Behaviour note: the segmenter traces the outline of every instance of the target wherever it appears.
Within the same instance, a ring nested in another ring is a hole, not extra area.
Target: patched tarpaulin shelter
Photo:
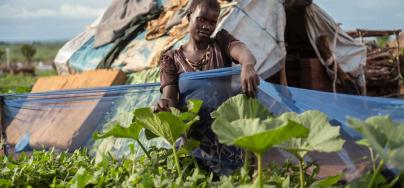
[[[248,46],[257,58],[257,69],[262,79],[266,79],[272,76],[285,66],[288,53],[293,54],[293,47],[304,49],[310,49],[309,53],[313,54],[312,58],[317,58],[326,69],[328,74],[332,78],[337,75],[335,68],[350,75],[357,86],[364,87],[363,67],[366,61],[366,50],[365,46],[357,42],[346,34],[333,19],[320,8],[309,0],[269,0],[263,1],[239,0],[237,1],[221,1],[222,12],[217,30],[225,29]],[[139,5],[131,1],[131,6],[114,1],[107,11],[108,15],[120,14],[121,6],[137,9],[141,8],[143,14],[124,14],[123,20],[103,15],[82,34],[68,42],[65,47],[60,50],[56,63],[60,74],[66,74],[68,69],[72,72],[90,70],[98,68],[118,68],[130,73],[138,72],[158,66],[160,55],[170,48],[177,47],[187,40],[187,20],[183,18],[190,1],[184,0],[168,0],[166,1],[140,1]],[[120,32],[116,32],[113,38],[101,45],[95,42],[104,35],[97,35],[114,18],[121,23],[118,28]],[[122,32],[123,23],[127,23],[125,32]],[[159,8],[164,7],[163,11],[157,14]],[[144,19],[138,19],[137,15],[142,15]],[[127,17],[132,17],[132,22],[128,21]],[[299,54],[305,54],[302,50]],[[333,62],[337,62],[335,67]]]

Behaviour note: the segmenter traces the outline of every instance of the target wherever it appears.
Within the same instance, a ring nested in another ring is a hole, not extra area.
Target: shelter
[[[365,82],[363,68],[366,61],[366,49],[364,45],[357,42],[341,30],[337,23],[319,7],[309,0],[285,0],[251,1],[247,0],[227,1],[222,0],[222,12],[217,30],[225,29],[245,43],[250,48],[257,58],[257,69],[261,78],[268,79],[284,68],[287,76],[281,75],[293,86],[328,91],[332,91],[330,82],[336,84],[336,78],[344,81],[344,76],[349,78],[357,88],[365,88]],[[183,18],[190,1],[184,0],[166,0],[160,1],[144,0],[142,1],[129,1],[131,6],[114,1],[110,7],[84,32],[67,43],[60,51],[55,61],[59,74],[65,74],[101,68],[111,68],[120,69],[127,73],[136,73],[132,75],[141,75],[144,70],[150,69],[158,66],[160,55],[170,48],[180,46],[187,38],[187,20]],[[97,41],[104,40],[105,35],[100,35],[105,29],[108,24],[113,31],[116,26],[116,34],[103,43],[97,45]],[[315,64],[320,76],[310,79],[304,76],[296,78],[300,71],[307,75],[312,75],[312,71],[304,69],[310,68],[310,62]],[[319,80],[327,80],[328,87],[311,87],[309,83],[313,83]],[[142,11],[140,15],[132,12],[140,7]],[[121,13],[125,6],[132,13]],[[111,24],[113,19],[118,22],[117,26]],[[124,14],[122,19],[114,16]],[[338,70],[346,75],[337,74]],[[138,19],[139,15],[147,19]],[[158,11],[163,6],[163,10]],[[333,62],[337,62],[334,67]]]

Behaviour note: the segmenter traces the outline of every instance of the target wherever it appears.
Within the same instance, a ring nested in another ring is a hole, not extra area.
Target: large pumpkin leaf
[[[369,143],[370,147],[376,151],[378,155],[382,157],[386,162],[389,162],[394,165],[399,169],[404,170],[404,164],[401,162],[404,161],[404,124],[395,123],[387,116],[377,116],[366,119],[366,121],[362,121],[352,118],[348,118],[348,121],[351,127],[352,127],[361,133],[364,139]]]
[[[135,121],[140,124],[149,131],[155,135],[164,138],[169,144],[173,145],[178,138],[187,131],[192,124],[199,120],[199,116],[195,115],[193,119],[187,122],[183,122],[180,118],[172,113],[168,112],[160,112],[156,114],[152,112],[151,108],[142,108],[134,110],[135,117]]]
[[[261,154],[274,145],[279,144],[291,138],[296,137],[306,137],[309,131],[305,128],[292,121],[289,121],[281,124],[279,121],[271,119],[265,121],[261,121],[257,118],[253,119],[242,119],[230,122],[221,117],[216,119],[212,125],[212,129],[214,133],[218,136],[220,142],[229,145],[235,145],[253,152]]]
[[[93,136],[94,139],[101,139],[106,138],[112,136],[118,138],[127,138],[138,139],[139,134],[142,128],[142,126],[136,123],[132,123],[129,127],[125,127],[121,126],[119,122],[113,122],[111,128],[103,132],[99,133],[95,133]]]
[[[309,129],[309,134],[307,138],[300,138],[292,139],[288,142],[285,143],[282,147],[293,153],[298,155],[300,157],[304,157],[309,151],[328,152],[335,152],[341,150],[343,145],[345,141],[340,138],[339,127],[335,126],[331,126],[328,121],[326,114],[318,111],[307,111],[299,115],[292,112],[284,113],[278,118],[284,121],[289,120],[294,121]]]
[[[220,117],[225,119],[226,121],[230,122],[241,119],[253,118],[266,119],[271,115],[270,113],[265,106],[261,105],[258,100],[251,98],[249,98],[244,95],[238,95],[236,96],[231,98],[224,102],[216,111],[212,112],[211,116],[216,119],[216,118]]]

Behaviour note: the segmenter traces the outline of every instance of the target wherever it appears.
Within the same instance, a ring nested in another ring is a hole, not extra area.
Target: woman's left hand
[[[258,90],[258,86],[260,83],[260,81],[257,73],[254,68],[254,64],[242,64],[241,75],[241,84],[244,95],[245,94],[249,97],[253,97],[254,99],[257,95]]]

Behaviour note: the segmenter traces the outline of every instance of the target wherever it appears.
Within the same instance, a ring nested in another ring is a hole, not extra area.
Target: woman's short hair
[[[192,14],[194,12],[198,5],[202,4],[207,6],[209,8],[215,9],[219,11],[220,11],[220,3],[216,0],[193,0],[191,3],[190,8],[188,10],[187,16],[188,14],[188,16]]]

